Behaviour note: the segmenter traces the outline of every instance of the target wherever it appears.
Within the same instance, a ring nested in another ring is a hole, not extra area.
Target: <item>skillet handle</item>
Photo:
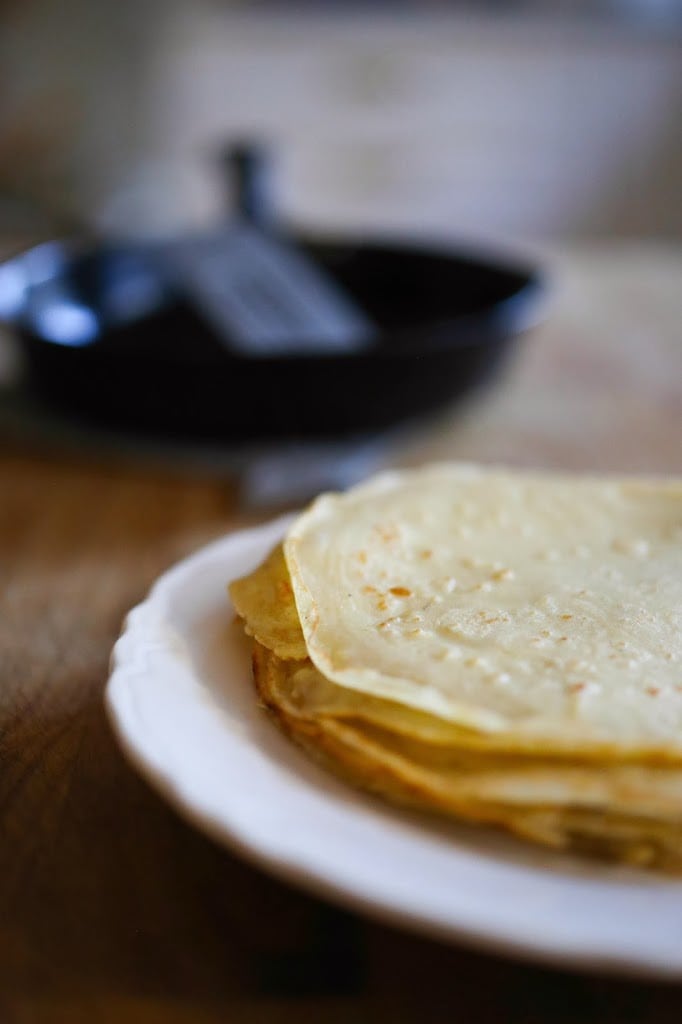
[[[277,228],[277,218],[272,200],[271,181],[272,162],[268,148],[263,144],[246,141],[231,144],[224,148],[221,154],[221,162],[225,175],[229,181],[233,198],[232,207],[234,217],[265,232],[275,232]]]

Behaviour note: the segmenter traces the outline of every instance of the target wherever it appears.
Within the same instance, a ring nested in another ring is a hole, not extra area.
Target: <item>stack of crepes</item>
[[[682,481],[557,475],[459,465],[438,465],[382,475],[346,493],[323,495],[296,519],[280,545],[253,574],[230,585],[234,605],[254,643],[253,664],[257,692],[287,733],[317,758],[353,782],[395,801],[506,829],[539,843],[674,872],[682,871]]]

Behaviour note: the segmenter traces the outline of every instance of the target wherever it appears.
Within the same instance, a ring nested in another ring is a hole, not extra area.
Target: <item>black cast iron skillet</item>
[[[517,335],[535,322],[542,285],[537,271],[448,250],[389,243],[317,240],[295,236],[294,241],[336,280],[369,316],[376,327],[375,338],[362,350],[345,354],[298,352],[295,337],[286,353],[274,357],[242,356],[219,338],[195,308],[158,277],[141,246],[79,247],[60,241],[44,244],[0,266],[0,313],[15,329],[25,352],[29,386],[44,402],[74,418],[147,435],[232,440],[340,435],[384,428],[438,410],[490,379],[506,358]]]

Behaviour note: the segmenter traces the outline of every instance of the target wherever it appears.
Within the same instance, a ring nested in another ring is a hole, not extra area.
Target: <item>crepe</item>
[[[282,548],[279,544],[254,573],[233,582],[230,586],[230,595],[238,614],[243,621],[246,633],[282,658],[307,659],[307,650],[300,624]]]
[[[549,762],[535,766],[531,759],[471,758],[466,751],[453,751],[446,766],[431,757],[436,748],[412,743],[390,732],[369,728],[361,719],[341,720],[312,712],[301,695],[300,676],[317,673],[309,662],[284,661],[257,643],[253,653],[254,678],[261,698],[285,732],[319,762],[352,783],[399,804],[429,810],[471,822],[497,826],[538,843],[674,873],[682,873],[682,803],[680,799],[682,772],[659,768],[612,770],[591,764],[570,766]]]
[[[486,735],[504,734],[506,745],[532,743],[580,750],[608,746],[616,752],[645,752],[682,760],[682,486],[680,482],[597,479],[443,465],[405,473],[387,474],[344,495],[324,495],[292,525],[283,546],[308,654],[318,669],[334,683],[373,697],[385,698]]]
[[[342,496],[323,496],[295,522],[284,541],[254,573],[230,586],[235,607],[254,643],[254,677],[261,697],[285,731],[315,757],[351,781],[395,801],[501,827],[541,843],[677,872],[682,870],[682,748],[679,699],[680,515],[682,491],[679,482],[592,479],[486,470],[469,466],[437,466],[402,474],[385,475]],[[575,671],[587,678],[576,690]]]

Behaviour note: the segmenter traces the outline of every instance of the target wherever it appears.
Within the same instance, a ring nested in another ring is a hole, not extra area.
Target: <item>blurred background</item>
[[[532,0],[276,3],[216,0],[0,0],[0,257],[62,234],[109,240],[161,239],[218,225],[236,199],[220,153],[234,139],[263,140],[275,154],[272,202],[283,224],[317,235],[425,240],[528,261],[550,275],[552,287],[542,310],[549,328],[524,353],[520,372],[504,380],[499,401],[482,406],[481,419],[467,430],[466,412],[425,441],[400,438],[391,451],[402,459],[471,458],[632,469],[669,466],[676,445],[669,419],[678,400],[674,387],[678,314],[675,249],[682,235],[682,0]],[[344,485],[384,463],[388,449],[367,443],[335,450],[326,444],[302,460],[298,447],[274,457],[229,442],[205,455],[211,469],[250,473],[248,492],[294,503],[325,487]],[[67,440],[68,417],[45,419],[22,381],[22,356],[7,329],[0,337],[0,431],[40,443]],[[166,403],[194,414],[205,406],[203,385]],[[178,320],[160,330],[160,359],[173,332],[194,343]],[[87,430],[69,439],[104,451],[103,439]],[[271,405],[257,383],[239,388],[242,403],[258,392],[263,410]],[[304,394],[331,392],[314,379],[303,384]],[[63,379],[51,365],[42,374],[48,386]],[[635,440],[619,444],[626,419]],[[157,387],[141,383],[142,401]],[[136,365],[123,379],[138,379]]]
[[[213,161],[216,149],[233,135],[255,135],[276,141],[280,153],[279,204],[287,219],[317,228],[376,229],[518,242],[602,237],[679,237],[682,230],[681,0],[495,0],[489,2],[279,3],[214,0],[4,0],[0,4],[0,220],[6,233],[75,222],[122,234],[163,233],[213,221],[225,205],[225,191]]]

